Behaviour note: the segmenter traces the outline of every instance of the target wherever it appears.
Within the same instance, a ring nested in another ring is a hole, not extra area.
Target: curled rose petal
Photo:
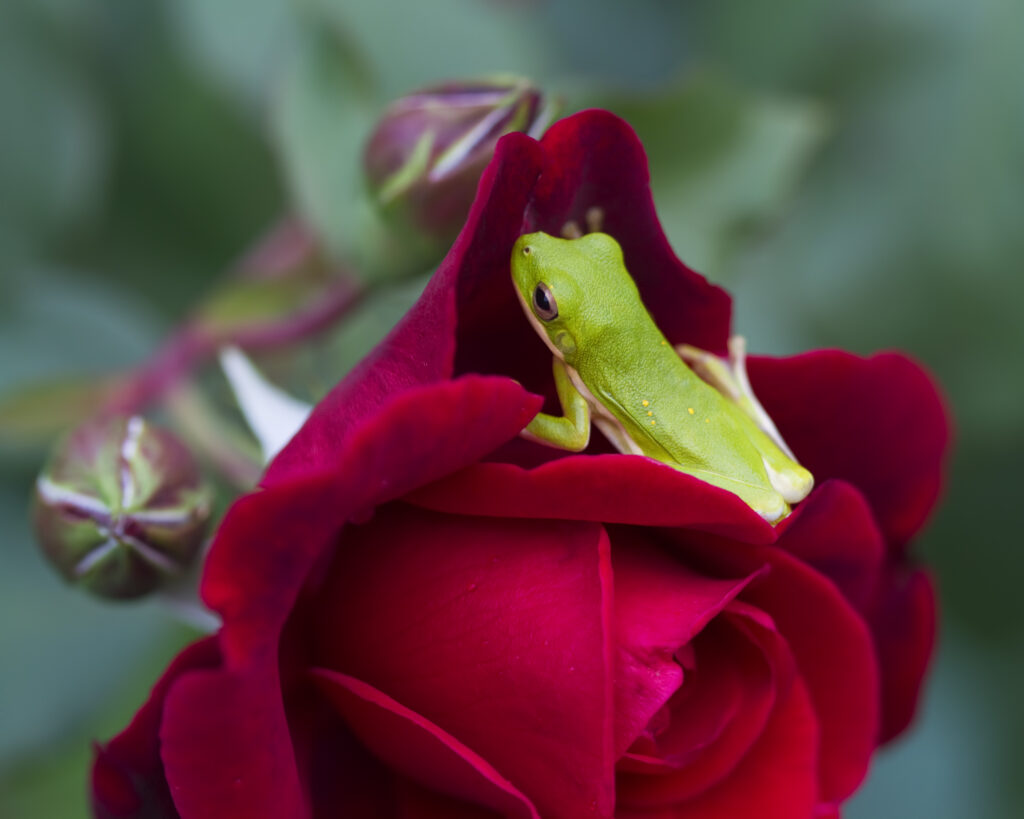
[[[618,647],[616,669],[616,755],[620,757],[683,684],[684,671],[675,658],[677,652],[693,640],[730,602],[751,581],[753,574],[733,580],[719,580],[695,573],[628,529],[617,529],[613,541],[613,563],[615,578],[616,642]]]
[[[318,610],[321,639],[316,653],[318,665],[365,681],[458,738],[533,799],[542,814],[565,816],[607,815],[612,805],[610,586],[607,541],[598,525],[582,523],[535,521],[499,521],[445,516],[411,508],[387,507],[373,522],[345,531]]]
[[[211,819],[229,816],[272,816],[287,819],[303,817],[307,811],[285,715],[280,708],[280,686],[275,667],[265,667],[243,674],[212,670],[197,672],[178,681],[168,694],[160,732],[161,752],[170,789],[181,815],[190,819]]]
[[[880,740],[885,742],[896,736],[906,728],[915,713],[923,680],[932,656],[936,637],[936,603],[933,583],[925,571],[893,567],[886,575],[871,621],[878,649],[882,673],[882,720]]]
[[[690,527],[728,535],[747,542],[770,543],[777,537],[771,526],[735,495],[646,458],[616,455],[563,457],[532,469],[501,463],[478,463],[409,494],[411,502],[440,511],[514,517],[562,518],[648,525]]]
[[[98,745],[92,771],[92,799],[94,814],[101,819],[121,819],[143,816],[159,819],[174,819],[177,815],[166,779],[161,758],[159,734],[168,692],[180,678],[194,671],[216,666],[221,658],[216,639],[210,638],[186,648],[174,661],[154,687],[149,699],[124,731],[104,745]]]
[[[885,553],[885,545],[866,500],[856,489],[842,481],[829,480],[819,487],[810,500],[798,506],[779,539],[778,545],[833,581],[855,608],[863,612],[870,606],[877,589]]]
[[[811,470],[819,483],[829,478],[840,478],[854,484],[868,499],[887,539],[895,548],[903,545],[921,526],[937,500],[941,486],[942,464],[951,434],[943,402],[931,380],[918,365],[900,354],[884,353],[866,359],[830,349],[782,359],[754,358],[749,360],[750,379],[757,395],[800,460]]]
[[[821,728],[818,767],[820,797],[826,801],[841,800],[850,794],[863,779],[878,736],[879,714],[879,675],[874,645],[865,621],[844,599],[834,584],[814,570],[776,547],[753,546],[743,550],[731,549],[713,536],[671,533],[673,538],[696,564],[713,573],[745,571],[767,565],[770,571],[743,595],[743,599],[769,615],[791,649],[800,677],[804,680]]]
[[[347,721],[379,758],[431,790],[453,795],[470,802],[488,807],[498,814],[513,819],[539,819],[539,815],[528,800],[483,759],[450,735],[431,724],[421,716],[360,681],[336,672],[317,670],[316,675],[326,696],[344,714]]]

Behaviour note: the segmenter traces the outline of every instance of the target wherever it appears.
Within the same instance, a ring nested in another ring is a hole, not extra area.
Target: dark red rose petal
[[[784,697],[777,704],[756,744],[729,776],[718,785],[681,804],[654,810],[621,808],[616,813],[617,819],[736,819],[740,817],[757,817],[761,819],[798,819],[812,816],[816,799],[817,721],[805,685],[796,677]]]
[[[871,625],[876,641],[882,673],[882,723],[880,741],[885,742],[900,734],[910,723],[916,711],[921,688],[934,648],[936,636],[936,603],[933,583],[925,571],[892,566],[886,574]]]
[[[567,456],[528,470],[510,464],[478,463],[409,493],[408,500],[420,506],[446,512],[507,517],[550,518],[692,528],[709,531],[753,543],[769,543],[775,541],[775,529],[735,495],[651,459],[631,455]]]
[[[392,504],[367,525],[345,529],[338,547],[338,556],[323,589],[320,629],[319,664],[366,682],[432,722],[483,757],[533,801],[544,816],[609,816],[614,802],[612,768],[611,571],[606,537],[600,526],[588,523],[453,517]]]
[[[686,557],[709,570],[728,574],[768,565],[771,571],[741,594],[741,599],[769,615],[793,652],[800,677],[804,679],[821,727],[819,768],[821,797],[823,801],[841,800],[850,794],[863,779],[877,741],[879,721],[879,675],[873,641],[864,621],[843,597],[833,583],[808,566],[777,547],[747,546],[741,548],[711,536],[669,531],[665,534],[685,545]]]
[[[828,480],[818,487],[807,500],[797,506],[779,538],[777,545],[800,559],[833,581],[858,611],[865,612],[874,599],[885,554],[885,545],[870,508],[861,493],[849,484],[838,480]]]
[[[396,800],[395,819],[503,819],[503,815],[482,807],[449,797],[419,785],[407,778],[396,784],[395,794]]]
[[[344,806],[346,814],[355,817],[392,817],[395,813],[396,793],[403,778],[374,757],[351,732],[317,688],[308,671],[303,669],[301,683],[296,681],[284,694],[287,705],[287,716],[298,768],[311,809],[311,819],[336,819],[340,806]]]
[[[675,658],[677,651],[691,641],[749,582],[752,575],[732,580],[719,580],[698,575],[644,539],[640,530],[621,528],[613,533],[612,550],[615,587],[616,659],[615,686],[615,756],[620,757],[648,725],[655,714],[662,709],[683,682],[684,672]]]
[[[160,754],[159,732],[165,709],[165,703],[169,690],[184,676],[194,671],[218,666],[220,657],[216,639],[210,638],[187,647],[173,662],[155,686],[149,699],[122,733],[104,745],[97,745],[92,774],[92,802],[95,815],[100,819],[177,819],[178,815],[169,791]]]
[[[491,809],[500,816],[540,819],[528,799],[481,757],[445,731],[371,686],[344,674],[320,669],[315,672],[320,688],[368,748],[391,767],[430,789]],[[423,799],[415,799],[414,804],[422,805]]]
[[[661,773],[657,778],[619,775],[619,802],[647,806],[678,804],[695,797],[727,778],[760,740],[776,702],[784,701],[793,682],[794,664],[788,647],[765,615],[735,601],[696,639],[694,668],[683,688],[669,704],[670,714],[666,726],[650,743],[646,764],[619,764],[620,773]]]
[[[300,819],[309,815],[296,765],[291,740],[282,705],[276,666],[250,669],[246,674],[224,671],[199,671],[180,679],[167,696],[160,735],[162,756],[170,789],[183,819],[223,819],[230,816],[251,819]]]
[[[819,483],[834,477],[851,482],[866,495],[890,544],[901,547],[921,526],[937,500],[942,478],[942,464],[949,440],[949,426],[943,402],[930,378],[918,365],[902,355],[886,353],[866,359],[837,351],[818,351],[783,359],[753,358],[749,361],[750,378],[755,392],[802,463],[810,469]]]
[[[452,377],[456,327],[463,320],[467,300],[476,302],[475,308],[487,315],[490,293],[512,289],[509,265],[512,245],[522,230],[522,214],[541,167],[540,146],[533,140],[521,135],[519,140],[503,140],[482,179],[467,223],[418,302],[378,347],[317,405],[308,421],[268,468],[262,485],[269,487],[337,467],[337,456],[351,433],[398,393]],[[459,372],[514,374],[496,368],[463,369]]]
[[[279,633],[312,566],[333,543],[334,537],[348,517],[366,515],[374,506],[476,460],[506,439],[515,436],[536,412],[538,401],[508,379],[468,376],[457,380],[407,390],[394,398],[348,436],[344,448],[336,453],[335,473],[287,483],[244,497],[233,506],[222,524],[206,564],[201,590],[204,600],[226,619],[222,642],[229,665],[240,662],[253,653],[275,651]]]

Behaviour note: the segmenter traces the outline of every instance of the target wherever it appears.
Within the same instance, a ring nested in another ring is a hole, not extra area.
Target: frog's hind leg
[[[799,464],[769,415],[757,399],[750,384],[746,369],[746,345],[743,336],[733,336],[729,341],[729,356],[727,360],[689,345],[679,345],[674,349],[696,374],[727,398],[737,423],[747,428],[749,439],[759,452],[771,484],[788,503],[797,503],[809,494],[815,482],[811,473]]]
[[[676,353],[703,380],[712,386],[742,410],[790,459],[795,461],[795,457],[771,418],[757,399],[750,384],[746,368],[746,342],[743,336],[735,335],[730,338],[728,343],[729,357],[724,359],[704,350],[685,344],[675,346]]]
[[[736,479],[711,470],[682,466],[673,466],[678,470],[696,477],[705,482],[728,491],[736,495],[768,522],[776,524],[790,513],[789,500],[773,486],[767,487]]]

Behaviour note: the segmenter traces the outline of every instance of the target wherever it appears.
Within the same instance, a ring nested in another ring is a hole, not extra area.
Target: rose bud
[[[506,75],[473,81],[451,82],[428,87],[395,101],[387,110],[368,141],[364,154],[364,166],[372,197],[387,219],[404,229],[417,233],[430,244],[447,246],[462,227],[474,197],[481,174],[491,158],[499,137],[518,130],[538,137],[550,120],[550,111],[540,91],[521,78]]]
[[[77,428],[57,446],[46,469],[37,480],[33,515],[36,534],[45,555],[67,580],[103,597],[126,599],[141,597],[187,569],[199,551],[210,516],[211,498],[208,489],[202,485],[197,464],[185,446],[168,431],[154,427],[139,416],[98,418]]]

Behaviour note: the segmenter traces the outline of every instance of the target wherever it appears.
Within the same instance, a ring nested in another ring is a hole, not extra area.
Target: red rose
[[[203,596],[225,619],[221,633],[182,652],[129,728],[98,751],[92,782],[97,815],[105,817],[649,817],[829,817],[861,781],[875,747],[908,724],[932,647],[935,607],[929,579],[909,564],[904,547],[934,504],[948,427],[935,390],[919,368],[896,354],[863,359],[832,351],[749,363],[755,391],[819,487],[774,529],[733,495],[641,457],[613,454],[596,435],[587,454],[570,455],[523,441],[517,434],[546,399],[554,409],[549,354],[521,313],[507,270],[512,243],[521,233],[538,229],[553,233],[597,205],[656,319],[669,339],[723,352],[729,329],[729,298],[676,260],[655,218],[642,149],[629,127],[605,112],[587,112],[557,123],[540,143],[518,134],[504,138],[482,182],[468,223],[420,301],[378,349],[319,405],[310,420],[268,470],[262,490],[238,501],[223,523],[206,567]]]

